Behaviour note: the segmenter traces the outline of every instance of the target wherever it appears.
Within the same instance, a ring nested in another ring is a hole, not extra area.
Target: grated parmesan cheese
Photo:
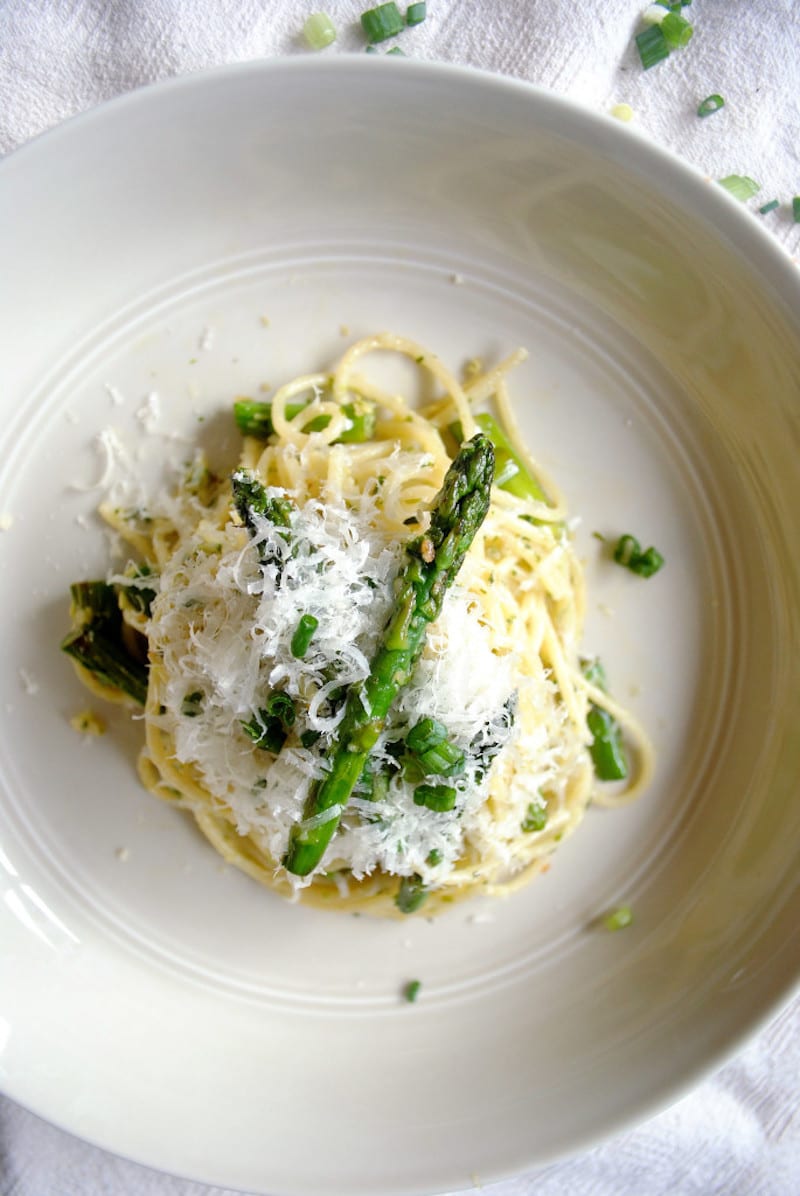
[[[232,522],[211,534],[173,499],[169,519],[192,530],[163,570],[148,632],[152,654],[163,663],[162,713],[150,717],[172,737],[177,761],[200,770],[206,790],[232,810],[239,834],[254,834],[272,858],[281,860],[312,785],[322,777],[345,708],[336,693],[365,679],[393,600],[393,584],[405,550],[390,533],[380,530],[377,494],[364,492],[358,500],[312,498],[293,510],[289,536],[256,515],[254,537]],[[386,800],[373,800],[362,785],[351,798],[323,865],[345,889],[349,872],[358,880],[378,869],[401,876],[416,874],[435,887],[469,849],[514,871],[521,820],[544,786],[554,792],[585,745],[565,734],[566,716],[555,701],[556,687],[546,672],[522,675],[513,637],[483,622],[468,559],[448,595],[409,683],[401,690],[371,757],[372,769],[390,774]],[[424,716],[439,720],[466,758],[453,811],[435,812],[413,803],[414,783],[403,779],[395,745]],[[294,732],[277,756],[254,748],[242,725],[255,716],[276,688],[293,698],[297,714]],[[301,614],[312,614],[319,622],[308,651],[300,660],[291,653],[292,637]],[[487,802],[493,773],[498,773],[510,796],[501,815]],[[508,712],[517,702],[535,726],[521,737]],[[539,579],[548,589],[557,589],[558,555]],[[310,748],[299,741],[303,731],[318,735]],[[488,749],[495,762],[490,770],[481,752]],[[292,878],[298,887],[310,879]]]

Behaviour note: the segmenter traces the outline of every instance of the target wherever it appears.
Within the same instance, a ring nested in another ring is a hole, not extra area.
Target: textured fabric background
[[[800,5],[797,0],[695,0],[688,12],[697,30],[690,45],[647,73],[642,71],[632,41],[642,0],[608,0],[587,6],[563,0],[428,0],[429,19],[402,36],[403,50],[420,59],[447,61],[509,74],[561,92],[602,112],[623,101],[635,109],[631,130],[675,151],[712,178],[737,172],[760,181],[762,192],[747,204],[792,256],[800,253],[800,225],[792,220],[791,197],[800,193]],[[217,65],[279,55],[310,53],[299,36],[305,16],[324,4],[289,0],[0,0],[0,153],[7,152],[55,124],[116,95],[157,80]],[[800,1191],[800,999],[757,1036],[732,1062],[659,1117],[574,1159],[482,1190],[493,1196],[791,1196]],[[7,1100],[0,1098],[0,1196],[223,1196],[223,1192],[152,1172],[99,1151],[45,1124]],[[364,52],[358,17],[367,0],[328,0],[324,6],[336,23],[340,38],[325,54]],[[696,116],[697,102],[713,92],[725,96],[726,108],[703,121]],[[781,208],[764,217],[757,207],[776,197]]]

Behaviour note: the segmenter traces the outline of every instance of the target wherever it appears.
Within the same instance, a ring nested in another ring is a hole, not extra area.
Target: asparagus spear
[[[316,867],[336,829],[342,812],[382,729],[386,715],[401,688],[407,682],[424,645],[428,625],[438,617],[446,591],[457,574],[474,537],[488,512],[494,468],[494,451],[490,440],[480,433],[464,445],[450,467],[432,509],[430,529],[408,543],[395,603],[365,682],[351,688],[326,778],[313,789],[306,804],[304,822],[295,827],[283,862],[288,872],[305,876]]]
[[[614,718],[604,709],[592,703],[587,714],[587,725],[594,738],[589,748],[596,777],[602,781],[624,780],[628,774],[628,764],[620,727]],[[582,661],[582,671],[587,681],[605,692],[607,688],[605,672],[600,661],[596,659]]]
[[[499,423],[488,413],[480,413],[475,416],[476,422],[493,443],[496,456],[496,467],[495,484],[517,497],[548,503],[548,498],[538,480],[525,467],[517,455]]]
[[[288,499],[269,495],[261,482],[247,471],[238,470],[231,476],[234,504],[240,517],[252,535],[259,534],[255,516],[260,515],[279,527],[289,528],[292,505]]]
[[[243,398],[234,402],[234,419],[241,433],[259,439],[267,439],[274,431],[271,415],[271,402]],[[342,404],[342,410],[351,424],[337,439],[334,443],[363,443],[373,437],[376,421],[375,405],[363,399]],[[302,428],[304,432],[322,431],[330,423],[331,415],[324,413],[313,418]],[[291,420],[309,405],[307,400],[286,403],[285,412],[287,419]]]
[[[128,652],[122,638],[122,619],[114,587],[102,581],[74,583],[71,587],[73,630],[61,642],[61,649],[105,685],[121,691],[141,705],[145,705],[147,693],[147,667]]]

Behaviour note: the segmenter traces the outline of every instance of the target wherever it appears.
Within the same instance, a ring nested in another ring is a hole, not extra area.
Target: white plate
[[[134,94],[61,127],[0,165],[2,460],[2,609],[0,1073],[7,1094],[74,1133],[149,1165],[222,1185],[280,1194],[426,1192],[486,1181],[569,1152],[654,1111],[712,1067],[787,996],[798,974],[798,873],[800,472],[797,468],[800,291],[794,268],[724,193],[615,124],[520,84],[457,70],[403,62],[310,59],[222,70]],[[103,568],[103,538],[92,512],[98,496],[72,487],[97,475],[96,432],[114,425],[144,469],[155,469],[200,430],[216,452],[231,451],[230,399],[332,360],[347,344],[341,325],[353,336],[386,328],[420,338],[455,367],[474,354],[490,359],[524,343],[532,354],[512,382],[526,436],[569,496],[591,583],[586,645],[603,653],[616,691],[651,729],[660,758],[655,785],[641,802],[620,812],[592,811],[545,876],[517,896],[396,924],[289,907],[219,861],[186,820],[140,791],[133,769],[138,727],[117,714],[106,738],[84,744],[67,722],[87,701],[56,645],[67,627],[66,584]],[[647,583],[604,561],[594,532],[631,532],[665,552],[667,568]],[[632,903],[636,924],[619,935],[597,930],[596,916],[622,900]],[[137,414],[155,390],[163,415],[150,435]],[[424,986],[413,1007],[399,997],[411,977]]]

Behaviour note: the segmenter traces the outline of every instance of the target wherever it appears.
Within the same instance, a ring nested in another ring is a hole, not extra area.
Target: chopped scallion
[[[426,19],[427,11],[427,6],[425,0],[421,0],[421,2],[413,3],[408,6],[406,12],[406,24],[410,27],[421,23]]]
[[[780,203],[778,199],[774,199],[758,208],[759,214],[767,214],[780,206]]]
[[[625,928],[631,924],[633,920],[633,915],[630,906],[625,905],[617,908],[608,914],[603,920],[603,925],[607,930],[614,931]]]
[[[660,24],[649,26],[636,35],[635,39],[643,69],[648,70],[670,55],[670,46]]]
[[[449,786],[421,784],[415,787],[413,800],[415,805],[422,806],[436,812],[445,812],[453,809],[455,805],[457,796],[455,788]]]
[[[406,56],[405,52],[398,46],[394,46],[387,51],[387,56]]]
[[[745,201],[750,199],[756,195],[760,189],[760,184],[756,182],[750,177],[733,174],[725,177],[719,180],[719,184],[725,188],[728,192],[740,201]]]
[[[409,914],[417,911],[428,897],[428,891],[419,875],[415,873],[409,877],[404,877],[401,881],[395,899],[395,904],[401,913]]]
[[[640,576],[647,578],[655,574],[664,564],[664,557],[652,546],[643,551],[637,539],[628,533],[619,538],[613,554],[615,561]]]
[[[421,986],[421,982],[417,979],[408,982],[405,987],[404,991],[404,995],[407,1002],[411,1003],[415,1002],[419,993]]]
[[[526,814],[521,824],[521,830],[525,833],[531,833],[541,831],[546,825],[548,818],[548,811],[546,805],[542,802],[532,803],[528,805]]]
[[[290,647],[292,655],[298,659],[302,659],[307,652],[314,634],[318,627],[318,620],[315,616],[308,614],[303,614],[300,619],[292,638]]]
[[[671,9],[658,27],[662,33],[670,49],[678,49],[686,46],[693,35],[694,30],[690,22],[676,12]]]
[[[792,200],[792,205],[793,219],[795,223],[800,223],[800,196],[794,196]]]
[[[310,15],[303,26],[303,31],[306,41],[312,49],[321,50],[333,43],[336,38],[336,30],[330,17],[325,13],[320,12]]]
[[[720,110],[725,104],[723,97],[718,94],[712,94],[705,98],[698,106],[697,113],[699,117],[704,118]]]
[[[367,10],[361,14],[361,25],[370,43],[378,43],[398,34],[404,29],[404,21],[394,0]]]

